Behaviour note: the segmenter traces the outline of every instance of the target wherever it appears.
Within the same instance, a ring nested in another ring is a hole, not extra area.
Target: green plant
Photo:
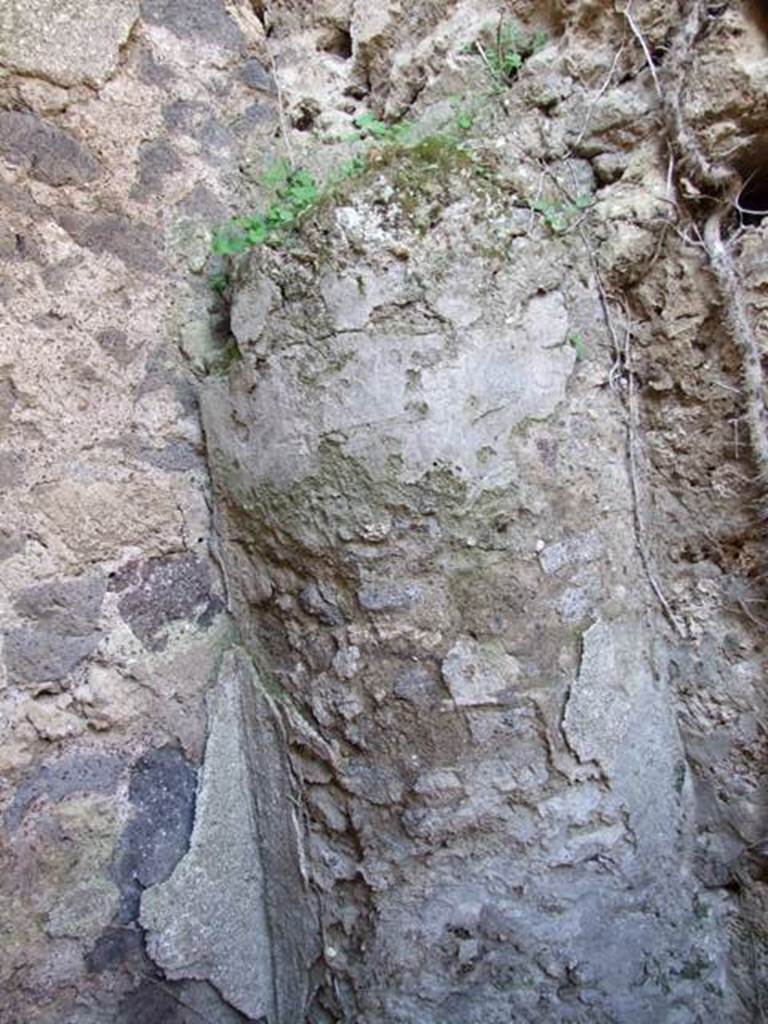
[[[296,224],[300,217],[316,204],[321,195],[321,188],[312,174],[300,168],[295,170],[284,160],[274,165],[263,177],[263,184],[274,191],[275,199],[263,213],[234,219],[214,233],[212,246],[214,253],[221,255],[233,255],[275,240]]]
[[[363,138],[369,137],[379,142],[390,143],[405,143],[412,131],[413,125],[409,122],[403,121],[390,124],[384,123],[368,113],[364,113],[355,117],[353,122],[360,132]]]
[[[562,233],[568,230],[580,213],[591,205],[592,197],[586,194],[578,195],[573,201],[563,201],[559,202],[542,199],[533,200],[529,205],[534,212],[539,213],[550,230],[554,233]]]
[[[461,132],[467,132],[471,130],[474,124],[475,116],[472,111],[465,108],[455,108],[455,120],[456,128]]]
[[[261,183],[274,197],[264,212],[236,218],[215,230],[212,243],[213,253],[223,256],[236,255],[262,245],[275,245],[296,228],[303,217],[347,181],[363,174],[372,166],[387,162],[395,155],[411,154],[418,164],[434,173],[445,162],[448,151],[460,154],[461,158],[474,168],[475,155],[459,137],[474,125],[474,115],[469,109],[455,108],[455,128],[450,126],[447,131],[419,139],[413,137],[413,125],[408,122],[386,124],[367,112],[353,119],[357,132],[336,141],[352,141],[369,146],[340,164],[322,183],[306,170],[293,168],[287,160],[279,160],[262,176]],[[213,274],[210,280],[212,288],[221,295],[229,283],[225,274]]]
[[[568,344],[574,349],[577,363],[583,361],[586,357],[586,343],[581,333],[577,332],[573,332],[568,337]]]
[[[212,290],[219,295],[223,295],[229,285],[229,276],[224,272],[214,272],[209,277],[209,283]]]
[[[542,49],[548,41],[548,35],[541,30],[527,35],[517,21],[500,19],[491,42],[484,44],[482,40],[476,40],[469,48],[469,52],[476,52],[482,57],[497,89],[509,87],[527,59]],[[486,39],[489,33],[487,26],[484,32]]]
[[[354,157],[342,163],[337,170],[331,177],[331,181],[340,182],[357,177],[367,170],[368,163],[366,158],[363,154],[359,154]]]

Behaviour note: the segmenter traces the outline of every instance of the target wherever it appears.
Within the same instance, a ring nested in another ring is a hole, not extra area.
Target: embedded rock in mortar
[[[147,932],[148,952],[169,978],[208,980],[233,1007],[255,1020],[265,1018],[290,1024],[299,1024],[307,998],[307,974],[314,955],[310,911],[303,884],[285,752],[280,749],[281,731],[269,700],[260,690],[253,668],[243,653],[229,652],[223,660],[217,687],[210,697],[210,727],[190,848],[169,879],[148,889],[142,897],[140,921]]]
[[[230,594],[244,639],[267,661],[286,710],[294,771],[307,785],[308,870],[320,897],[328,972],[306,1019],[366,1020],[366,1024],[486,1024],[490,1021],[570,1019],[576,1005],[593,1019],[642,1022],[729,1014],[718,900],[709,918],[697,912],[700,890],[684,860],[690,796],[666,680],[656,679],[649,631],[636,624],[652,606],[633,544],[632,487],[623,467],[624,424],[619,402],[602,383],[612,357],[585,255],[554,237],[515,236],[493,251],[494,225],[508,222],[510,198],[456,164],[441,179],[441,211],[422,232],[418,197],[398,190],[403,161],[410,182],[426,172],[411,151],[361,179],[356,195],[305,228],[300,253],[251,255],[237,271],[233,310],[242,356],[225,380],[207,380],[202,401]],[[570,332],[586,318],[592,325],[589,359],[578,361]],[[484,222],[486,237],[465,229]]]

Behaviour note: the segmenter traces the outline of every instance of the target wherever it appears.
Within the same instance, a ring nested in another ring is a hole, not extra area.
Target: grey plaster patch
[[[132,815],[120,839],[114,858],[113,877],[121,892],[121,920],[125,923],[135,920],[138,915],[141,889],[165,880],[187,850],[194,812],[196,771],[179,750],[172,747],[164,747],[149,752],[135,762],[131,770],[129,796],[132,807]]]
[[[279,291],[273,282],[265,275],[253,272],[248,266],[233,299],[230,316],[230,321],[232,332],[240,345],[248,345],[257,342],[266,324],[268,315],[279,300]]]
[[[212,593],[209,567],[191,553],[176,558],[159,558],[140,563],[131,563],[114,576],[110,584],[110,589],[121,593],[118,603],[119,611],[136,636],[150,649],[161,650],[167,642],[166,628],[170,623],[181,620],[194,620],[205,626],[222,604],[220,599]]]
[[[641,624],[599,622],[590,627],[583,636],[583,652],[578,676],[571,689],[563,719],[563,730],[569,744],[581,762],[594,762],[601,770],[628,811],[630,824],[645,858],[672,858],[676,856],[677,830],[674,823],[681,820],[679,766],[684,763],[682,744],[672,710],[664,691],[664,681],[655,678],[648,654],[648,642]]]
[[[33,114],[14,111],[0,112],[0,155],[11,164],[25,168],[31,177],[54,186],[83,184],[92,181],[100,172],[100,164],[87,148],[70,135]]]
[[[32,769],[27,773],[18,787],[4,817],[5,826],[12,832],[19,825],[27,811],[38,799],[43,798],[56,803],[75,793],[112,793],[116,789],[124,762],[116,755],[103,753],[91,754],[71,754],[60,759]]]
[[[483,293],[483,280],[470,268],[462,267],[446,280],[441,280],[438,287],[434,287],[434,295],[431,300],[433,308],[442,316],[459,327],[466,327],[478,321],[484,315],[481,297]]]
[[[328,272],[319,281],[320,291],[337,330],[357,330],[363,328],[376,308],[387,303],[402,301],[408,288],[404,268],[395,265],[376,272],[364,267],[358,272],[344,275]]]
[[[344,455],[366,463],[377,474],[386,475],[388,460],[399,460],[401,482],[416,482],[439,466],[470,482],[471,497],[490,486],[507,486],[515,477],[515,464],[504,452],[512,434],[524,421],[549,418],[564,398],[566,385],[575,363],[575,352],[566,342],[568,320],[563,298],[558,292],[532,297],[516,318],[502,324],[483,324],[464,329],[456,347],[447,348],[443,334],[386,331],[386,318],[362,332],[337,333],[330,353],[320,348],[299,364],[289,346],[271,354],[268,373],[240,404],[239,414],[262,439],[262,444],[243,453],[255,481],[267,480],[283,488],[315,471],[322,439],[333,436]],[[347,282],[342,290],[336,277],[323,286],[337,323],[346,329],[365,320],[378,301],[374,286],[355,297],[356,282]],[[259,314],[242,336],[252,340],[261,330],[270,304],[264,298],[254,309]],[[250,294],[257,294],[257,284],[249,278],[246,286]],[[393,291],[387,301],[397,301]]]
[[[460,706],[471,706],[504,703],[504,694],[516,684],[520,675],[520,668],[515,658],[505,652],[498,642],[481,643],[469,637],[462,637],[452,646],[442,663],[441,669],[443,677],[455,703]]]
[[[115,69],[121,47],[126,41],[138,15],[138,0],[5,0],[0,7],[0,62],[10,69],[68,86],[84,82],[97,86],[103,83]]]
[[[163,262],[164,248],[161,235],[150,225],[115,214],[81,213],[62,208],[55,211],[56,220],[78,245],[97,253],[113,255],[133,269],[156,274]]]
[[[148,23],[162,26],[181,38],[200,41],[205,44],[239,51],[245,45],[245,39],[235,20],[228,13],[223,0],[142,0],[142,16]]]

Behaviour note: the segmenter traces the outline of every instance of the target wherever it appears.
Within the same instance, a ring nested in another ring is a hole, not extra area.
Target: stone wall
[[[682,7],[644,0],[630,19],[587,0],[540,3],[187,0],[8,0],[0,13],[0,346],[0,539],[3,653],[0,686],[0,1019],[3,1023],[208,1022],[636,1022],[758,1019],[765,973],[763,603],[764,542],[740,384],[741,369],[692,223],[708,201],[668,158],[658,92]],[[729,160],[749,182],[743,205],[761,206],[768,46],[757,5],[709,4],[685,90],[686,117],[710,158]],[[367,150],[367,171],[335,188],[284,244],[223,263],[209,254],[213,227],[267,202],[260,176],[282,156],[327,180],[357,148]],[[765,321],[764,229],[759,216],[732,214],[728,239],[757,325]],[[490,26],[515,15],[547,42],[502,86],[489,75]],[[349,142],[356,114],[414,123],[408,143]],[[225,271],[231,283],[219,296],[208,277]]]
[[[225,217],[240,188],[238,168],[274,129],[274,85],[262,62],[263,27],[252,11],[211,3],[68,0],[55,3],[11,1],[0,10],[0,185],[3,211],[0,232],[0,285],[3,319],[0,383],[3,663],[0,763],[3,773],[0,1018],[4,1021],[172,1020],[181,1011],[177,996],[222,1020],[217,996],[200,984],[189,996],[163,981],[145,955],[137,920],[142,888],[167,878],[188,844],[206,728],[203,698],[231,636],[219,570],[210,553],[210,502],[192,365],[199,366],[227,340],[217,323],[206,272],[211,225]]]

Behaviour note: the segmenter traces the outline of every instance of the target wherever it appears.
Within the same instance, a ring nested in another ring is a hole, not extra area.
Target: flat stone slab
[[[150,888],[143,894],[140,920],[147,933],[148,952],[172,979],[188,978],[211,982],[233,1006],[255,1020],[266,1014],[272,1020],[273,984],[269,930],[264,899],[264,880],[247,757],[245,728],[241,710],[241,687],[247,683],[234,656],[228,655],[210,702],[210,730],[198,796],[197,812],[189,851],[166,882]]]
[[[196,814],[189,851],[166,881],[144,891],[139,922],[147,931],[147,952],[171,979],[190,979],[210,982],[229,1004],[251,1019],[300,1024],[305,1020],[309,968],[318,955],[317,926],[310,907],[301,868],[301,856],[288,764],[278,709],[264,691],[248,656],[236,649],[225,653],[216,685],[209,698],[209,735],[198,789]]]

